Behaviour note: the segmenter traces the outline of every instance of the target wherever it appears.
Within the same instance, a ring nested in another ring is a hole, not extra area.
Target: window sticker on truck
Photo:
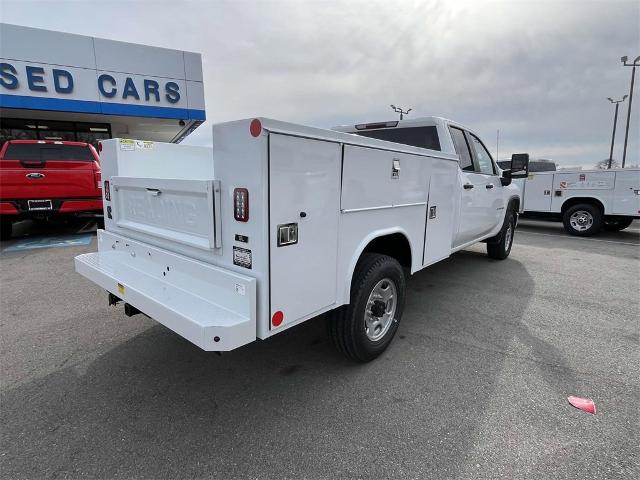
[[[252,268],[252,254],[251,250],[238,247],[234,246],[233,249],[233,261],[234,265],[242,266],[242,267],[250,269]]]

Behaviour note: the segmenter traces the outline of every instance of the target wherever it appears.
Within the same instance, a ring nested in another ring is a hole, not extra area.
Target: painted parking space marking
[[[519,229],[518,233],[531,235],[535,235],[557,237],[571,239],[588,241],[606,243],[611,243],[625,245],[640,246],[640,243],[624,242],[619,241],[598,239],[578,237],[576,236],[565,236],[561,234],[553,234],[545,233],[533,232],[526,230]]]
[[[13,244],[3,249],[2,252],[12,252],[46,248],[69,247],[74,246],[89,245],[96,234],[83,234],[81,235],[62,235],[37,238],[29,238],[15,241]]]

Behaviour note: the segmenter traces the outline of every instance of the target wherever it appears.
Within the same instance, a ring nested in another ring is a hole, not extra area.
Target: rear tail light
[[[104,187],[103,191],[104,195],[104,199],[107,201],[109,201],[111,200],[110,195],[110,182],[107,180],[105,180],[104,183]]]
[[[96,171],[94,172],[94,176],[96,183],[96,187],[97,189],[101,189],[102,187],[101,177],[101,173],[100,171]]]
[[[236,221],[247,222],[249,218],[249,194],[247,188],[235,188],[233,193],[234,199],[234,217]]]

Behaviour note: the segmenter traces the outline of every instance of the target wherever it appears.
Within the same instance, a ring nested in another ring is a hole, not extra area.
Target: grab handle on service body
[[[161,190],[154,188],[146,188],[147,191],[150,195],[157,196],[161,195]]]

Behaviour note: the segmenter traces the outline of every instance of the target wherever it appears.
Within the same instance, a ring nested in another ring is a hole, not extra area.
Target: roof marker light
[[[262,128],[262,127],[261,123],[259,119],[253,119],[250,124],[250,132],[253,137],[257,137],[261,134]]]

